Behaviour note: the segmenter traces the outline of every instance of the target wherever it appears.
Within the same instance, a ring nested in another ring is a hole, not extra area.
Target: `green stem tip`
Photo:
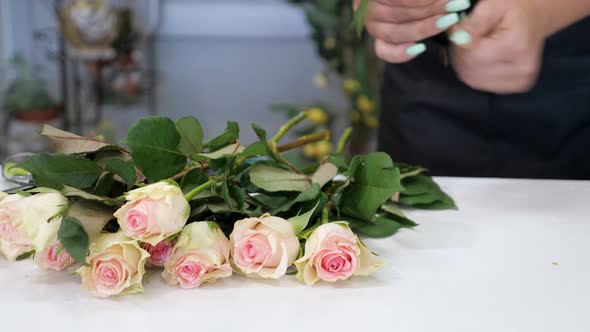
[[[195,197],[201,192],[211,187],[215,182],[213,179],[209,179],[208,181],[202,184],[195,188],[185,195],[186,200],[189,201],[193,199]]]
[[[282,126],[281,127],[277,133],[270,141],[276,144],[290,129],[302,121],[306,118],[306,114],[302,112],[303,113],[300,113],[296,116],[292,118],[286,123]]]
[[[346,146],[353,130],[352,127],[348,127],[350,128],[347,128],[339,140],[336,152],[339,153],[344,153]]]

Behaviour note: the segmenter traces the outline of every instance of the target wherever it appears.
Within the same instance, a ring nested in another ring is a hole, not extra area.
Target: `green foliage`
[[[298,234],[302,232],[307,226],[314,212],[320,203],[320,201],[318,201],[315,206],[308,211],[304,213],[288,219],[289,222],[291,222],[294,228],[296,234]]]
[[[124,192],[157,180],[180,181],[180,187],[191,205],[190,221],[208,220],[217,222],[226,233],[231,232],[235,220],[269,213],[290,220],[302,237],[309,235],[312,228],[323,222],[345,220],[355,231],[370,237],[384,237],[392,235],[402,228],[415,227],[416,223],[405,216],[398,205],[410,205],[417,208],[431,209],[454,208],[454,203],[425,172],[422,168],[393,162],[385,152],[354,156],[350,161],[340,153],[330,155],[300,171],[285,159],[277,145],[280,138],[303,117],[298,116],[285,125],[269,141],[266,131],[255,125],[251,126],[260,140],[246,147],[239,145],[239,129],[237,123],[229,122],[225,132],[203,145],[202,129],[197,119],[187,117],[176,122],[162,117],[149,117],[140,120],[130,128],[125,141],[131,152],[115,145],[69,155],[39,153],[18,166],[31,173],[39,187],[34,192],[46,191],[50,188],[59,190],[73,202],[65,214],[59,236],[65,249],[78,260],[83,262],[88,251],[87,219],[95,214],[100,230],[112,215],[112,210],[122,205]],[[96,209],[80,210],[78,206],[80,202],[96,204],[107,209],[107,219]],[[84,138],[52,129],[51,134],[82,142]],[[74,150],[79,151],[79,144],[75,143]]]
[[[354,230],[368,237],[377,238],[381,238],[388,237],[393,235],[403,227],[401,224],[394,220],[384,217],[376,217],[372,223],[367,223],[359,227],[354,228]]]
[[[409,205],[416,208],[432,210],[455,209],[457,208],[452,198],[445,193],[433,180],[431,177],[422,174],[406,178],[402,181],[404,189],[401,193],[399,200],[401,204]]]
[[[64,249],[76,260],[84,265],[88,265],[86,261],[89,245],[89,237],[78,219],[70,217],[65,217],[62,221],[58,233],[58,237]]]
[[[107,161],[106,166],[107,171],[119,176],[128,186],[129,189],[134,186],[136,182],[137,178],[136,171],[133,161],[126,161],[122,159],[118,158],[114,158]]]
[[[240,132],[238,124],[235,122],[228,121],[227,124],[226,130],[220,135],[209,141],[208,146],[210,153],[224,147],[228,146],[229,144],[234,143],[239,139],[239,132]]]
[[[59,190],[65,185],[80,189],[86,189],[92,186],[99,177],[102,172],[102,168],[94,162],[80,157],[65,155],[41,153],[33,156],[26,161],[18,165],[18,167],[26,170],[32,174],[37,186],[51,188]]]
[[[168,118],[160,117],[147,117],[140,120],[130,128],[124,142],[128,145],[131,150],[134,163],[141,170],[148,180],[155,181],[161,180],[172,176],[181,171],[186,165],[186,157],[177,150],[181,140],[181,137],[177,130],[174,122]]]
[[[270,192],[285,191],[295,191],[302,192],[306,190],[311,186],[311,182],[307,175],[299,174],[284,169],[266,165],[264,164],[258,164],[250,170],[250,178],[253,184],[262,189]]]
[[[370,154],[363,156],[356,156],[352,159],[349,169],[345,174],[349,177],[350,185],[342,192],[342,214],[370,222],[374,219],[378,208],[395,193],[403,189],[400,182],[400,176],[399,169],[395,167],[389,155],[379,152]]]
[[[181,136],[181,140],[178,149],[180,152],[187,156],[189,156],[193,154],[202,152],[203,146],[203,131],[202,127],[200,123],[196,118],[190,116],[188,117],[184,117],[180,119],[176,122],[176,127],[178,131]]]

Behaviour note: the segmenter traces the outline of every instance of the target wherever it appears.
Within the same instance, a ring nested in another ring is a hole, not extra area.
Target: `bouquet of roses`
[[[421,168],[393,162],[386,153],[373,153],[347,159],[343,153],[350,130],[341,138],[336,152],[309,168],[299,169],[282,156],[284,152],[329,138],[329,132],[315,133],[281,145],[281,140],[291,128],[306,118],[306,114],[299,114],[288,122],[270,139],[262,128],[252,125],[260,141],[246,146],[240,145],[238,123],[228,122],[226,131],[205,142],[201,125],[194,117],[185,117],[175,122],[165,117],[148,117],[140,120],[130,128],[122,147],[44,126],[41,133],[54,141],[56,154],[40,153],[16,166],[30,173],[35,180],[36,188],[11,194],[0,193],[0,250],[10,262],[31,256],[40,268],[59,271],[74,267],[81,277],[83,286],[93,294],[100,297],[140,292],[146,267],[162,269],[162,278],[168,283],[193,288],[236,273],[259,278],[278,278],[293,272],[298,280],[310,285],[320,281],[334,282],[356,276],[366,276],[382,265],[382,261],[365,246],[358,236],[387,237],[404,227],[415,227],[415,223],[403,214],[399,205],[428,209],[454,208],[454,203]]]

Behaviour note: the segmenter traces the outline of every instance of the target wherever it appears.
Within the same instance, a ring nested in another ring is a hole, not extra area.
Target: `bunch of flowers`
[[[417,225],[401,212],[399,204],[430,209],[454,208],[453,202],[420,168],[396,163],[385,153],[373,153],[348,159],[342,153],[350,131],[339,142],[337,151],[306,170],[297,169],[283,157],[281,153],[315,142],[306,136],[284,144],[279,143],[288,130],[309,116],[302,112],[290,120],[270,140],[262,128],[252,125],[260,140],[247,146],[240,145],[238,124],[230,122],[224,132],[209,141],[204,141],[202,127],[197,119],[188,117],[175,121],[161,117],[146,117],[131,127],[124,141],[126,147],[112,145],[45,126],[41,133],[54,141],[57,154],[41,153],[18,165],[32,175],[38,187],[24,192],[0,195],[0,251],[10,262],[31,256],[41,269],[59,271],[76,268],[85,289],[99,297],[142,292],[145,269],[161,269],[161,276],[167,283],[185,288],[195,288],[236,273],[255,278],[280,278],[292,271],[298,280],[309,285],[319,282],[335,282],[357,276],[367,276],[384,263],[359,240],[359,235],[374,237],[392,236],[398,229]]]

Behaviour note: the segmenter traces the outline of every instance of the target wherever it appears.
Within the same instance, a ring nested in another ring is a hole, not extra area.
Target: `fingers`
[[[391,44],[387,43],[382,40],[375,40],[375,51],[377,56],[383,60],[392,63],[401,63],[406,62],[414,58],[418,55],[422,53],[426,50],[426,45],[419,43],[417,44],[413,43],[395,44]]]
[[[452,1],[446,0],[436,0],[426,6],[420,7],[414,5],[407,7],[402,7],[390,4],[389,5],[387,0],[373,0],[370,5],[368,17],[372,20],[380,22],[391,23],[401,23],[419,20],[429,17],[455,12],[461,11],[469,8],[471,4],[469,0],[456,0]]]
[[[459,22],[459,16],[455,13],[451,14],[434,16],[421,20],[398,24],[399,23],[389,23],[373,21],[367,22],[366,26],[368,31],[374,38],[379,39],[391,44],[397,44],[420,41],[440,33],[447,29],[451,26]]]
[[[521,60],[515,59],[500,61],[488,49],[476,50],[456,48],[452,50],[451,57],[455,70],[458,76],[465,84],[474,89],[482,91],[500,94],[521,93],[529,91],[534,85],[537,80],[541,60],[530,57]]]
[[[501,2],[489,1],[480,1],[477,5],[467,19],[453,28],[449,35],[449,39],[457,45],[459,46],[466,47],[476,43],[483,38],[494,32],[505,16],[507,7],[502,6]]]

